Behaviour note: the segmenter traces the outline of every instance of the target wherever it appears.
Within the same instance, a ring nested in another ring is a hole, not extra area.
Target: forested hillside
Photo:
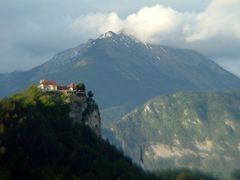
[[[188,92],[156,97],[146,102],[123,117],[120,121],[113,123],[105,133],[111,141],[118,145],[136,162],[144,164],[144,168],[150,170],[157,170],[169,168],[174,168],[185,167],[218,174],[224,177],[229,177],[234,170],[239,169],[240,163],[240,91],[235,89],[235,91],[217,92]]]
[[[67,179],[73,180],[84,179],[168,179],[174,179],[178,178],[183,179],[214,179],[213,177],[199,172],[194,172],[187,170],[180,170],[157,172],[153,175],[145,172],[135,165],[113,146],[103,140],[99,137],[89,128],[83,124],[79,123],[73,123],[69,116],[69,106],[66,102],[65,95],[56,93],[52,94],[40,92],[35,86],[31,86],[26,91],[0,101],[0,179],[3,180],[29,179],[50,180],[56,179],[60,180]]]
[[[64,96],[60,94],[52,96],[47,94],[43,94],[35,87],[33,86],[23,93],[15,95],[10,98],[1,100],[0,105],[0,179],[91,179],[138,179],[141,177],[148,179],[148,176],[137,167],[132,164],[130,160],[126,158],[112,146],[100,139],[87,127],[81,124],[72,124],[71,120],[68,116],[69,108],[64,100]]]

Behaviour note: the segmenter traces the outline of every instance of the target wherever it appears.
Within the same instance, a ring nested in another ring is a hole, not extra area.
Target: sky
[[[222,66],[240,77],[240,0],[143,0],[123,0],[119,1],[107,0],[33,0],[22,0],[17,2],[13,0],[0,0],[0,73],[11,72],[17,70],[27,70],[48,60],[55,54],[64,50],[78,45],[85,42],[88,38],[96,38],[100,35],[110,30],[115,32],[122,31],[134,36],[143,41],[155,44],[162,44],[177,47],[194,49],[206,55]]]

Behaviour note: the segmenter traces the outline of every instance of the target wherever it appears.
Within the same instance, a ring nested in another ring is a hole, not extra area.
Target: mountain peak
[[[109,39],[114,41],[115,42],[121,42],[127,44],[129,44],[129,42],[132,42],[137,43],[142,42],[135,37],[128,33],[124,31],[120,31],[116,32],[109,31],[99,36],[98,39],[106,39],[110,40]],[[130,45],[126,45],[128,46]]]
[[[117,34],[111,31],[107,31],[107,32],[99,36],[99,39],[109,38],[114,36]]]

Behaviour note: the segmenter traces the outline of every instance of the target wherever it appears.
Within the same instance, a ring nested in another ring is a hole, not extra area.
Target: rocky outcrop
[[[69,95],[69,99],[68,100],[70,104],[70,111],[69,115],[70,117],[73,121],[73,123],[77,123],[78,122],[83,123],[91,128],[97,135],[97,136],[101,137],[101,121],[99,109],[95,101],[91,98],[87,97],[85,93],[84,93],[76,95],[74,94]]]

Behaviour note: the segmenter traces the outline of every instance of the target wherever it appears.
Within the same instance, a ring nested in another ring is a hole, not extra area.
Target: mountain
[[[95,118],[97,107],[93,102],[93,99],[87,99],[88,106],[85,107],[86,100],[82,95],[77,99],[63,93],[51,92],[42,92],[34,86],[30,86],[26,91],[0,101],[0,180],[24,180],[29,179],[46,180],[55,179],[62,180],[97,179],[101,180],[112,179],[144,179],[148,180],[159,179],[167,179],[171,180],[176,179],[217,179],[212,176],[195,171],[183,170],[179,170],[160,172],[156,175],[145,172],[134,164],[113,146],[99,137],[97,133],[88,122],[91,122],[91,118]],[[78,108],[82,115],[77,118],[70,118],[74,104],[74,109]]]
[[[71,81],[77,82],[80,79],[85,82],[88,87],[97,92],[96,98],[99,103],[101,109],[123,106],[132,107],[138,105],[148,99],[158,95],[171,93],[179,91],[194,90],[214,90],[223,89],[240,88],[240,80],[232,74],[224,70],[207,57],[193,50],[181,49],[165,46],[153,45],[141,42],[134,38],[123,33],[116,34],[112,32],[108,32],[95,39],[89,40],[85,43],[57,54],[51,59],[45,63],[28,71],[5,74],[0,74],[0,84],[5,84],[0,90],[0,95],[5,96],[23,89],[33,82],[38,83],[40,79],[52,79],[64,84]]]
[[[143,164],[145,169],[152,170],[157,170],[169,168],[187,167],[193,169],[198,169],[202,171],[220,174],[220,177],[229,177],[232,171],[239,168],[240,162],[240,90],[235,91],[219,92],[184,92],[160,96],[147,101],[142,105],[138,107],[123,117],[120,121],[113,123],[105,133],[112,143],[116,144],[137,163]]]

